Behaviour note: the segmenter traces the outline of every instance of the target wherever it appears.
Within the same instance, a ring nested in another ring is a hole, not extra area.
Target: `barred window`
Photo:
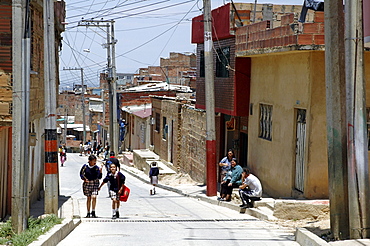
[[[168,127],[166,117],[163,117],[163,130],[162,128],[163,134],[163,139],[165,139],[166,141],[168,132]]]
[[[260,104],[260,121],[259,137],[267,140],[272,141],[272,105]]]
[[[230,55],[230,47],[222,47],[224,48],[219,48],[216,50],[217,54],[216,61],[216,77],[229,77],[229,71],[227,68],[228,65],[229,67]]]

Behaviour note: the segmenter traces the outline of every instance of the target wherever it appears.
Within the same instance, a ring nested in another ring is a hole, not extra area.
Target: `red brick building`
[[[250,87],[251,76],[250,71],[251,61],[249,57],[236,57],[236,45],[235,32],[240,28],[259,28],[269,22],[273,26],[280,26],[281,22],[282,16],[288,13],[295,13],[300,11],[301,6],[285,5],[257,4],[256,24],[250,25],[254,4],[238,3],[224,5],[216,9],[212,10],[213,28],[212,32],[213,38],[214,81],[216,122],[216,134],[217,150],[216,157],[220,159],[225,156],[228,149],[233,149],[238,159],[241,166],[247,166],[248,146],[248,126]],[[197,80],[196,108],[205,109],[206,94],[205,90],[204,51],[204,41],[203,14],[192,19],[192,42],[197,44]]]

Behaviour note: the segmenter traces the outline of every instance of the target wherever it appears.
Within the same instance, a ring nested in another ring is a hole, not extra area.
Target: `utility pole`
[[[28,141],[29,131],[29,99],[30,77],[30,23],[30,9],[29,7],[30,1],[12,0],[12,15],[20,17],[12,19],[12,38],[13,90],[13,111],[12,150],[12,161],[13,165],[12,170],[12,224],[13,229],[16,233],[20,233],[27,228],[27,220],[29,216],[29,191],[28,187],[29,167],[29,145]]]
[[[63,70],[80,70],[81,82],[81,94],[82,110],[83,132],[83,144],[87,143],[86,142],[86,117],[85,100],[85,87],[84,83],[83,68],[67,68],[69,69],[63,68]]]
[[[331,231],[335,240],[339,240],[348,239],[349,235],[348,187],[347,149],[346,100],[345,72],[343,68],[345,67],[344,46],[344,23],[343,0],[331,0],[325,2],[325,59],[326,101],[327,127],[328,155],[329,194],[330,204],[330,223]]]
[[[213,54],[212,25],[211,4],[211,0],[203,0],[203,5],[204,11],[203,15],[204,19],[204,50],[205,72],[205,89],[206,97],[205,95],[206,107],[206,156],[207,164],[206,179],[207,185],[206,196],[213,196],[217,195],[217,181],[216,156],[216,145],[215,122],[214,90],[214,77]]]
[[[69,108],[65,107],[65,120],[64,124],[65,122],[64,127],[64,143],[66,146],[67,148],[67,131],[68,127],[67,129],[68,119],[68,109]]]
[[[45,174],[45,207],[44,209],[46,214],[57,214],[58,210],[58,155],[57,148],[58,144],[57,141],[56,118],[56,75],[55,60],[56,62],[55,49],[54,12],[54,0],[49,1],[43,1],[44,21],[44,76],[45,98],[45,166],[44,170]]]
[[[113,134],[111,138],[112,139],[111,143],[112,149],[115,153],[117,156],[118,152],[118,145],[119,135],[118,126],[117,109],[118,111],[117,102],[117,86],[116,79],[117,79],[116,70],[115,48],[116,41],[114,37],[114,22],[112,19],[111,24],[111,40],[110,45],[112,45],[112,68],[111,70],[112,74],[111,79],[112,91],[112,95],[113,99],[112,106],[113,109],[112,114],[113,119],[112,122]]]
[[[347,96],[348,146],[348,179],[349,217],[350,239],[368,238],[370,226],[369,203],[370,196],[369,187],[368,154],[366,114],[366,87],[364,77],[364,52],[362,0],[345,0],[345,21],[346,25],[345,36],[345,54],[346,64],[345,64]]]
[[[81,20],[78,25],[87,27],[91,26],[96,27],[106,27],[107,39],[107,44],[103,46],[107,47],[107,62],[108,78],[107,78],[109,94],[109,112],[110,110],[109,119],[109,135],[110,147],[117,155],[118,151],[118,140],[119,136],[118,132],[117,111],[118,107],[117,107],[116,84],[116,77],[115,54],[115,45],[117,41],[114,38],[114,20],[95,20],[92,19],[88,20]],[[103,22],[103,25],[99,24]],[[110,47],[112,44],[112,50]]]

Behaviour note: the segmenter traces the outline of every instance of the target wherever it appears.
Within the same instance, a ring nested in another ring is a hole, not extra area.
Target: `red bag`
[[[125,202],[127,202],[130,192],[130,189],[126,186],[124,185],[123,189],[123,193],[120,195],[119,200]]]

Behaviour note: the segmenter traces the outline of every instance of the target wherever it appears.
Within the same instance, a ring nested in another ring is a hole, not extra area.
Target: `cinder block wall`
[[[184,104],[181,109],[182,112],[181,117],[182,126],[180,130],[181,140],[180,156],[181,158],[181,168],[184,172],[189,174],[195,181],[205,183],[206,181],[206,116],[206,112],[202,110],[195,109]]]

